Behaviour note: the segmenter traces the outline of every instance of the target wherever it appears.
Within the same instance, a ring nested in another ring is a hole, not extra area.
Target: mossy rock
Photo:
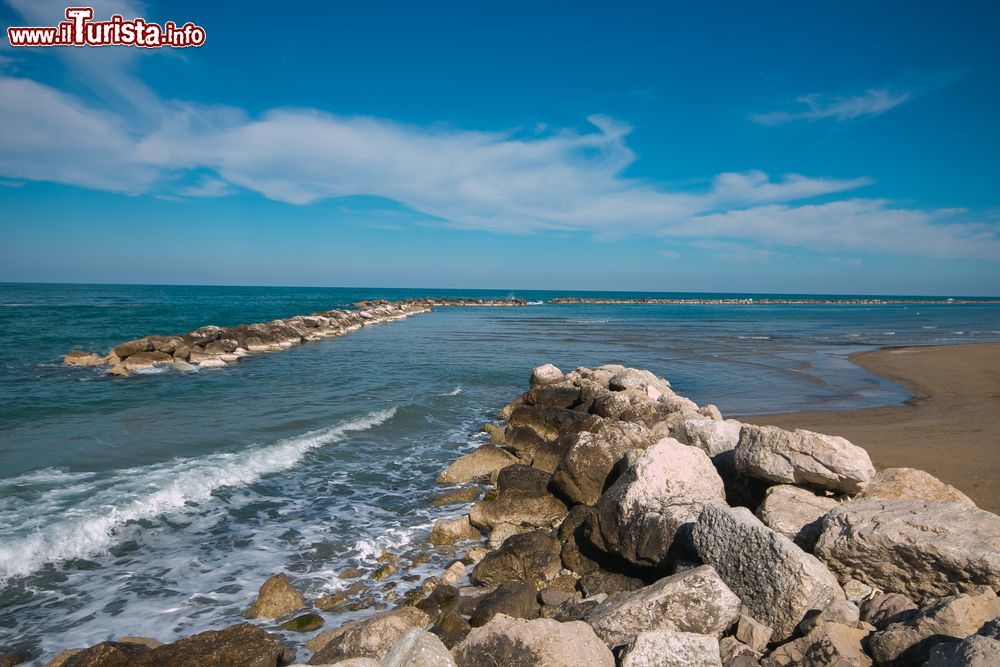
[[[313,613],[307,613],[284,622],[280,627],[285,630],[302,633],[314,631],[322,627],[326,621],[320,616]]]

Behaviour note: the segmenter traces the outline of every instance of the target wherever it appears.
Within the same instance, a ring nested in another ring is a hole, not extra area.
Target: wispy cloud
[[[812,121],[831,119],[838,122],[856,119],[862,117],[879,115],[911,99],[913,95],[913,91],[895,92],[883,89],[870,89],[861,94],[850,96],[831,96],[818,93],[800,96],[795,100],[800,108],[792,110],[783,110],[750,114],[750,120],[758,124],[773,125],[799,121]]]

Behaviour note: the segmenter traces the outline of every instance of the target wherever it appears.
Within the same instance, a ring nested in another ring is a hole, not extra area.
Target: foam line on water
[[[43,497],[34,510],[49,509],[43,517],[60,517],[53,522],[34,526],[30,533],[0,539],[0,582],[12,577],[28,575],[47,564],[78,558],[85,558],[104,552],[116,543],[116,530],[130,522],[182,511],[188,507],[211,500],[213,492],[224,487],[237,487],[252,484],[265,475],[287,470],[298,464],[308,451],[340,441],[348,433],[368,430],[391,419],[396,412],[394,407],[322,429],[309,432],[246,451],[219,453],[197,458],[177,459],[166,463],[117,471],[112,479],[71,507],[57,507]],[[66,481],[71,483],[80,479],[69,476]]]

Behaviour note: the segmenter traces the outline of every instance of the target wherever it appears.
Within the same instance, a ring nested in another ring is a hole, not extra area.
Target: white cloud
[[[679,238],[713,238],[753,240],[758,243],[803,248],[821,252],[838,251],[899,254],[941,258],[957,258],[1000,259],[1000,242],[994,225],[962,221],[967,212],[960,209],[917,210],[897,208],[885,200],[850,199],[820,204],[799,205],[775,204],[696,216],[684,222],[666,227],[662,232],[664,236]]]
[[[806,108],[790,111],[781,110],[764,113],[752,113],[749,118],[756,123],[766,125],[773,125],[802,120],[813,121],[824,119],[832,119],[839,122],[883,113],[911,99],[913,92],[894,93],[883,89],[870,89],[859,95],[851,96],[832,96],[820,94],[805,95],[796,98],[796,102]]]

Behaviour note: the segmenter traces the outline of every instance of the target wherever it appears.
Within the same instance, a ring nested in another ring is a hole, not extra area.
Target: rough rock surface
[[[741,601],[710,566],[700,566],[662,579],[651,585],[635,591],[612,595],[587,613],[585,619],[604,642],[610,647],[622,646],[630,642],[642,631],[658,629],[670,629],[718,637],[737,621]]]
[[[585,431],[574,436],[569,447],[560,460],[553,475],[553,485],[556,491],[574,503],[594,506],[600,497],[615,466],[629,450],[645,448],[653,442],[653,435],[649,430],[637,425],[624,422],[603,422],[596,432]]]
[[[905,596],[897,593],[878,593],[863,601],[860,606],[860,619],[880,629],[891,624],[907,620],[916,614],[918,607],[914,602]]]
[[[814,552],[844,580],[854,578],[885,591],[902,593],[919,603],[927,598],[948,595],[973,589],[982,584],[1000,589],[1000,516],[964,504],[917,501],[890,501],[873,499],[846,503],[827,514]]]
[[[736,468],[746,474],[776,483],[806,485],[853,494],[859,492],[876,473],[866,451],[841,437],[824,435],[803,430],[788,431],[774,426],[743,425],[735,452]]]
[[[812,667],[869,667],[874,663],[862,650],[862,642],[868,631],[839,623],[825,622],[818,624],[806,635],[776,648],[761,661],[762,667],[799,667],[805,665]]]
[[[676,439],[685,444],[697,447],[705,451],[711,458],[726,451],[734,450],[737,444],[743,424],[737,420],[688,419],[683,421],[674,429]]]
[[[818,495],[806,489],[789,485],[778,485],[768,489],[764,501],[757,510],[756,514],[766,526],[790,539],[807,552],[811,552],[822,530],[822,519],[830,510],[840,505],[834,498]]]
[[[928,661],[925,663],[925,667],[997,667],[1000,663],[1000,641],[995,640],[981,635],[973,635],[960,642],[940,644],[932,648]]]
[[[455,663],[449,651],[437,636],[429,632],[414,628],[406,632],[392,647],[381,663],[381,667],[454,667]]]
[[[463,541],[481,538],[481,532],[471,524],[468,515],[463,515],[459,517],[440,519],[436,521],[432,529],[430,540],[432,544],[436,546],[452,544]]]
[[[454,484],[487,479],[502,468],[518,462],[517,458],[507,451],[492,445],[483,445],[477,449],[457,459],[438,475],[436,482],[442,484]]]
[[[306,645],[316,652],[309,661],[309,665],[325,665],[345,658],[362,657],[381,660],[398,640],[410,629],[416,627],[423,628],[430,620],[427,614],[413,607],[403,607],[396,610],[345,624],[339,628],[319,635]]]
[[[587,624],[578,621],[562,623],[549,619],[524,620],[512,618],[501,614],[495,617],[485,626],[473,629],[465,639],[452,650],[458,667],[481,667],[488,665],[512,667],[615,667],[614,655],[598,638]]]
[[[876,498],[886,500],[922,500],[936,502],[953,502],[975,507],[975,503],[966,495],[954,487],[943,482],[927,472],[911,468],[888,468],[878,472],[856,499],[865,499]]]
[[[304,603],[303,595],[290,584],[285,573],[280,573],[267,579],[261,587],[257,596],[246,614],[251,618],[275,618],[289,614],[301,608]]]
[[[186,637],[175,642],[150,649],[139,644],[127,644],[133,647],[142,646],[143,651],[126,664],[130,667],[186,667],[192,665],[202,665],[206,667],[221,667],[229,665],[238,665],[250,667],[276,667],[285,650],[265,631],[253,625],[244,623],[216,631],[209,631]]]
[[[675,542],[684,543],[692,525],[705,503],[725,501],[725,492],[722,481],[708,456],[698,448],[687,446],[671,438],[665,438],[642,452],[628,454],[623,462],[626,470],[601,497],[597,505],[597,521],[604,548],[637,565],[658,566],[670,552]]]
[[[530,387],[536,387],[559,381],[563,378],[563,372],[557,367],[550,363],[533,368],[531,372],[530,383]]]
[[[474,567],[472,575],[473,580],[484,585],[492,585],[510,581],[529,580],[534,582],[538,588],[544,587],[545,583],[556,578],[561,571],[560,543],[545,530],[536,530],[529,532],[517,534],[507,538],[499,549],[488,554]]]
[[[568,510],[564,503],[547,490],[551,475],[541,470],[524,465],[516,464],[500,469],[497,476],[497,492],[474,504],[468,514],[473,525],[484,528],[492,528],[501,524],[507,524],[540,527],[550,527],[565,516]]]
[[[477,627],[484,625],[498,614],[504,614],[512,617],[530,619],[538,617],[539,613],[538,594],[536,586],[531,581],[524,580],[504,583],[491,592],[481,597],[469,620],[470,625]]]
[[[664,629],[641,632],[628,646],[621,661],[621,667],[722,667],[717,637]]]
[[[945,597],[921,607],[917,614],[902,622],[891,624],[884,629],[873,634],[868,642],[872,655],[880,665],[921,665],[927,660],[934,645],[946,641],[958,641],[978,631],[987,621],[1000,615],[1000,601],[992,590],[987,587],[982,587],[975,592]]]
[[[705,505],[694,529],[694,544],[702,561],[713,566],[729,587],[744,601],[753,617],[774,629],[774,640],[782,640],[790,636],[797,625],[810,610],[825,608],[830,602],[844,595],[835,577],[819,560],[803,551],[787,538],[764,525],[747,508],[730,508],[720,504]]]

